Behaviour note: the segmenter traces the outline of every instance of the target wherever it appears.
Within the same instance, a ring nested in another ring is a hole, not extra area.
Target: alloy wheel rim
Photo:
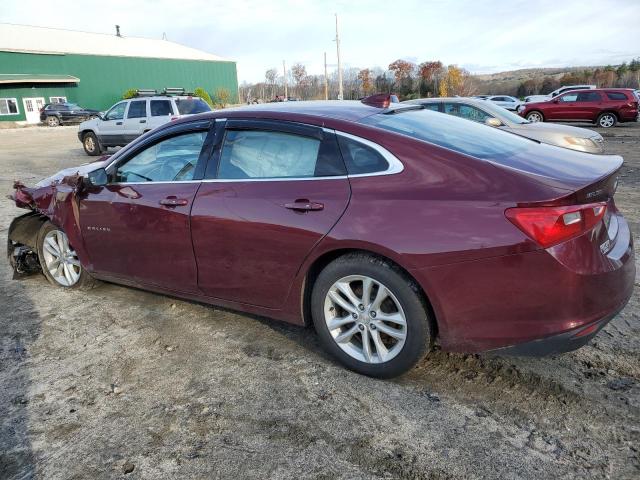
[[[532,122],[540,122],[541,120],[541,119],[540,115],[536,113],[533,113],[528,116],[528,120]]]
[[[390,289],[380,282],[370,277],[362,275],[350,275],[340,279],[333,284],[326,295],[324,305],[325,322],[331,336],[338,346],[351,357],[362,362],[372,364],[388,362],[399,354],[405,343],[407,336],[407,328],[406,317],[399,301]]]
[[[56,118],[54,117],[49,117],[48,122],[50,126],[54,126],[57,125],[58,122]]]
[[[92,137],[87,137],[85,140],[85,145],[88,151],[94,151],[95,147],[95,143]]]
[[[601,116],[600,125],[603,127],[607,128],[612,126],[613,124],[613,117],[609,115],[606,115],[602,117]]]
[[[81,272],[81,265],[78,259],[76,252],[72,249],[64,232],[57,230],[53,230],[46,234],[43,243],[43,250],[44,262],[47,269],[52,278],[60,285],[69,287],[74,285],[78,282]]]

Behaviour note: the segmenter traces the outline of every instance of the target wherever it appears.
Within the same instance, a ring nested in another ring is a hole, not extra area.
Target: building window
[[[65,103],[67,102],[67,98],[64,96],[51,96],[53,97],[49,97],[50,103]]]
[[[16,98],[0,98],[0,115],[14,115],[19,113],[17,102]]]

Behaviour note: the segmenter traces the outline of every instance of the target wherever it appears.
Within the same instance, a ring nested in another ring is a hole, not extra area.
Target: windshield
[[[199,98],[186,98],[182,99],[176,98],[175,101],[177,107],[180,115],[184,115],[202,113],[212,111],[208,104]]]
[[[486,112],[499,119],[504,123],[505,121],[510,122],[516,124],[523,124],[530,123],[529,121],[510,111],[506,109],[492,103],[488,102],[485,104],[483,103],[481,108]]]
[[[505,132],[497,129],[447,115],[425,110],[407,110],[394,114],[374,114],[359,121],[362,123],[402,134],[459,152],[482,159],[499,161],[514,153],[530,148],[532,140]]]

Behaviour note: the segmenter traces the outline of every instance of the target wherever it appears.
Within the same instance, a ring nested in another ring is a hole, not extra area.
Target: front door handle
[[[143,119],[138,122],[140,123],[146,123],[146,119]]]
[[[189,203],[188,199],[178,198],[174,196],[169,196],[159,201],[160,204],[164,206],[171,207],[181,206],[185,206]]]
[[[312,202],[306,199],[299,199],[294,202],[284,204],[285,208],[297,211],[316,211],[321,210],[325,207],[322,203]]]
[[[120,121],[121,122],[116,122],[116,125],[121,125],[124,123]]]

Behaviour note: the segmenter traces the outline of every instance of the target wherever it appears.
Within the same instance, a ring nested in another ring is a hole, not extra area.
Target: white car
[[[187,95],[175,95],[164,94],[147,96],[141,95],[116,103],[104,114],[98,117],[81,123],[79,127],[78,137],[82,144],[87,155],[95,156],[105,152],[108,147],[123,146],[145,133],[165,123],[188,115],[206,112],[211,110],[208,104],[198,97]]]
[[[525,103],[540,102],[548,101],[552,99],[561,94],[571,90],[575,90],[594,89],[598,86],[594,85],[571,85],[569,86],[564,86],[557,89],[547,95],[534,95],[528,96],[524,98]]]
[[[510,96],[502,95],[497,96],[490,96],[485,99],[491,102],[508,110],[515,111],[520,106],[522,102],[518,99],[514,97]]]

